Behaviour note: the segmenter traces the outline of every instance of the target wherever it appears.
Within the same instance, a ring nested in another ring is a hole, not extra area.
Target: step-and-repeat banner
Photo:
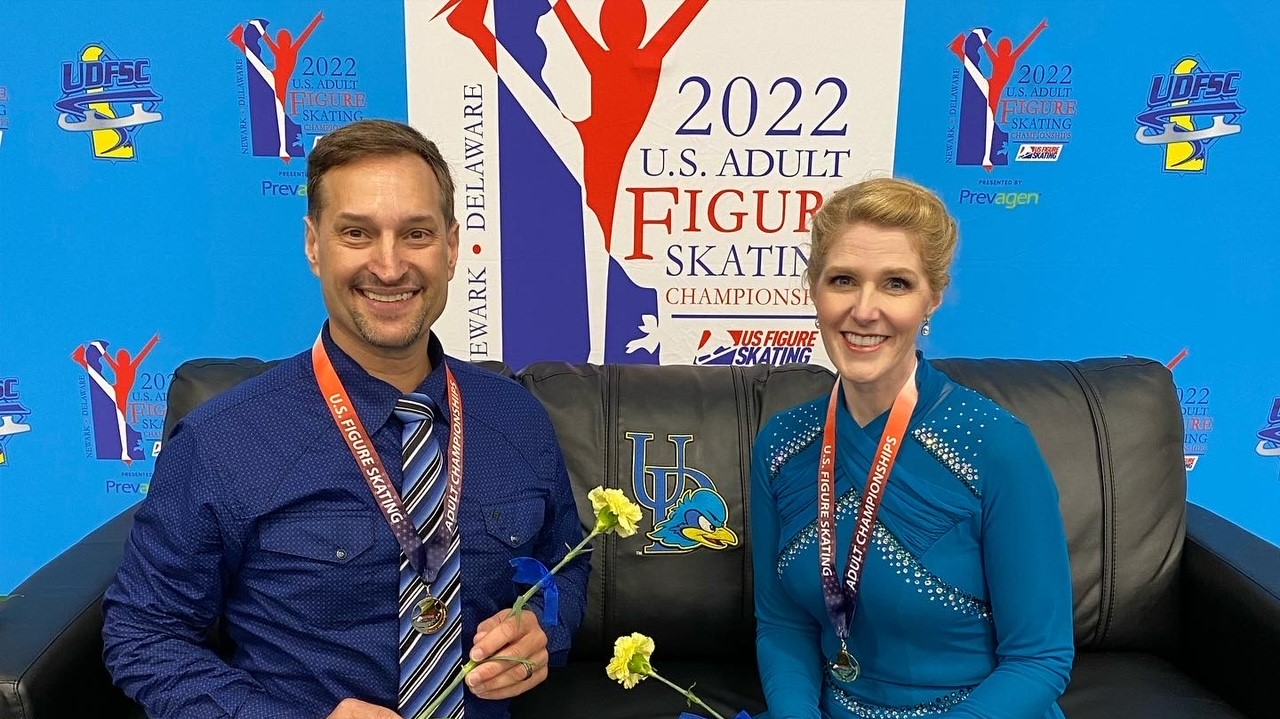
[[[320,293],[302,254],[306,156],[317,139],[340,125],[372,116],[408,120],[438,142],[455,170],[463,254],[438,331],[452,355],[522,366],[537,360],[721,365],[826,361],[804,288],[809,222],[826,193],[860,179],[894,174],[936,188],[960,220],[962,237],[953,281],[924,348],[929,355],[1055,358],[1134,354],[1160,360],[1173,370],[1183,414],[1190,497],[1273,542],[1280,542],[1280,347],[1269,311],[1280,305],[1280,262],[1270,244],[1280,192],[1273,180],[1271,129],[1280,124],[1280,88],[1270,50],[1280,8],[1240,1],[1209,10],[1190,0],[1169,0],[1158,13],[1102,2],[867,0],[544,0],[228,1],[210,7],[148,1],[17,0],[0,7],[0,274],[4,279],[0,385],[0,594],[145,494],[161,441],[167,385],[178,363],[202,356],[284,357],[307,348],[324,317]]]

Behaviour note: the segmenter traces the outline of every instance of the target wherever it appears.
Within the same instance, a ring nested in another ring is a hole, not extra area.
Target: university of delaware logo
[[[1138,128],[1134,137],[1141,145],[1163,145],[1162,169],[1166,172],[1205,172],[1208,151],[1217,139],[1242,132],[1238,120],[1246,110],[1238,103],[1240,71],[1215,72],[1210,70],[1197,57],[1185,57],[1173,64],[1171,72],[1153,76],[1144,111],[1137,116]]]
[[[6,465],[8,461],[8,444],[11,438],[19,434],[29,432],[31,428],[27,421],[31,411],[21,403],[18,388],[18,377],[0,377],[0,466]]]
[[[739,539],[728,525],[728,507],[707,474],[686,464],[686,448],[694,440],[693,435],[668,435],[667,439],[675,446],[674,462],[669,466],[650,465],[647,458],[650,441],[654,439],[654,433],[628,432],[624,435],[633,445],[633,493],[638,503],[651,513],[654,529],[646,534],[652,542],[641,551],[646,554],[686,553],[702,547],[718,550],[737,545]]]
[[[150,60],[146,58],[119,58],[101,43],[88,44],[81,52],[77,61],[62,63],[62,97],[54,104],[58,112],[58,126],[67,131],[89,133],[94,159],[119,160],[136,160],[136,136],[143,126],[160,121],[164,117],[156,110],[162,99],[151,87]]]

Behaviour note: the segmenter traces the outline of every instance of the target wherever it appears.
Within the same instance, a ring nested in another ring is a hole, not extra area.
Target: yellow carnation
[[[607,666],[606,673],[608,677],[621,683],[625,688],[630,689],[653,672],[650,659],[655,647],[653,639],[640,633],[633,633],[628,636],[619,636],[615,642],[614,654]]]
[[[642,516],[640,507],[630,500],[621,490],[596,487],[587,494],[596,514],[595,532],[601,533],[613,530],[621,537],[628,537],[636,533],[638,522]]]

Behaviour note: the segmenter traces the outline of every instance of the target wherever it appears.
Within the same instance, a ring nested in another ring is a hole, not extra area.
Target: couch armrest
[[[1182,562],[1182,662],[1190,674],[1242,711],[1253,717],[1274,716],[1275,683],[1280,674],[1280,549],[1206,509],[1189,504],[1187,530]]]
[[[0,719],[56,719],[69,716],[126,717],[135,707],[112,683],[102,660],[102,595],[115,575],[133,519],[133,508],[122,513],[52,560],[14,590],[15,598],[0,607]]]

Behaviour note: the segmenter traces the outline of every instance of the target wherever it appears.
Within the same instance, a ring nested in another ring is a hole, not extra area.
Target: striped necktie
[[[441,694],[462,664],[460,569],[459,541],[456,534],[450,541],[437,577],[430,586],[431,595],[447,604],[447,619],[443,628],[433,634],[423,634],[412,628],[412,619],[418,615],[418,602],[427,596],[427,587],[402,553],[400,562],[399,637],[400,680],[399,689],[399,709],[402,717],[412,719]],[[425,544],[437,532],[445,531],[443,520],[448,475],[444,468],[444,457],[433,423],[440,410],[431,397],[413,392],[397,400],[395,414],[403,423],[403,469],[402,498],[408,515]],[[458,685],[434,715],[456,719],[463,717],[463,687]]]

